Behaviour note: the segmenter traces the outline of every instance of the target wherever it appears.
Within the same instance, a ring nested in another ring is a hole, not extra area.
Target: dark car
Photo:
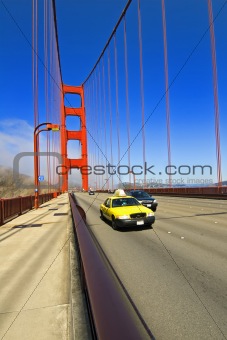
[[[88,190],[89,195],[94,195],[96,193],[91,189]]]
[[[136,198],[140,203],[153,211],[156,211],[158,204],[158,203],[154,197],[150,196],[147,192],[140,190],[131,190],[126,192],[130,195]]]

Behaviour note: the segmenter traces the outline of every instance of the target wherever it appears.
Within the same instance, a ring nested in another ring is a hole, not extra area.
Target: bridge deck
[[[67,339],[70,337],[71,319],[71,287],[70,252],[71,217],[68,194],[64,194],[44,204],[38,209],[31,211],[3,225],[0,229],[0,256],[1,260],[0,273],[0,338],[9,339]]]

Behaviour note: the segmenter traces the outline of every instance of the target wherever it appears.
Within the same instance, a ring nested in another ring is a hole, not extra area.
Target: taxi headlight
[[[154,216],[154,213],[150,212],[148,214],[147,212],[147,217],[152,216]]]
[[[130,216],[128,215],[119,215],[121,216],[116,216],[117,219],[130,219]]]

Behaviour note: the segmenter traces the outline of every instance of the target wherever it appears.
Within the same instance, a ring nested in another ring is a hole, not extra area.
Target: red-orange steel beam
[[[69,116],[71,115],[75,115],[76,112],[77,116],[82,116],[83,114],[83,109],[81,108],[75,108],[69,107],[65,107],[65,113],[68,117],[69,114]]]
[[[82,173],[84,172],[88,172],[89,171],[85,169],[88,167],[84,164],[84,160],[81,158],[77,159],[68,159],[68,165],[70,169],[76,168],[80,168]]]
[[[71,131],[67,130],[67,140],[81,140],[82,136],[82,132],[81,130],[79,131]]]

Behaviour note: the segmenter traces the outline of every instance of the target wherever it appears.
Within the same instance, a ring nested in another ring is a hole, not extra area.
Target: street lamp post
[[[40,124],[34,129],[34,175],[35,193],[35,200],[34,205],[35,209],[38,209],[39,205],[39,187],[38,170],[39,166],[38,165],[38,137],[40,132],[45,131],[50,131],[50,130],[54,131],[58,131],[60,130],[60,126],[56,124],[52,124],[47,122]],[[45,125],[47,126],[43,129],[39,130],[40,127]]]

